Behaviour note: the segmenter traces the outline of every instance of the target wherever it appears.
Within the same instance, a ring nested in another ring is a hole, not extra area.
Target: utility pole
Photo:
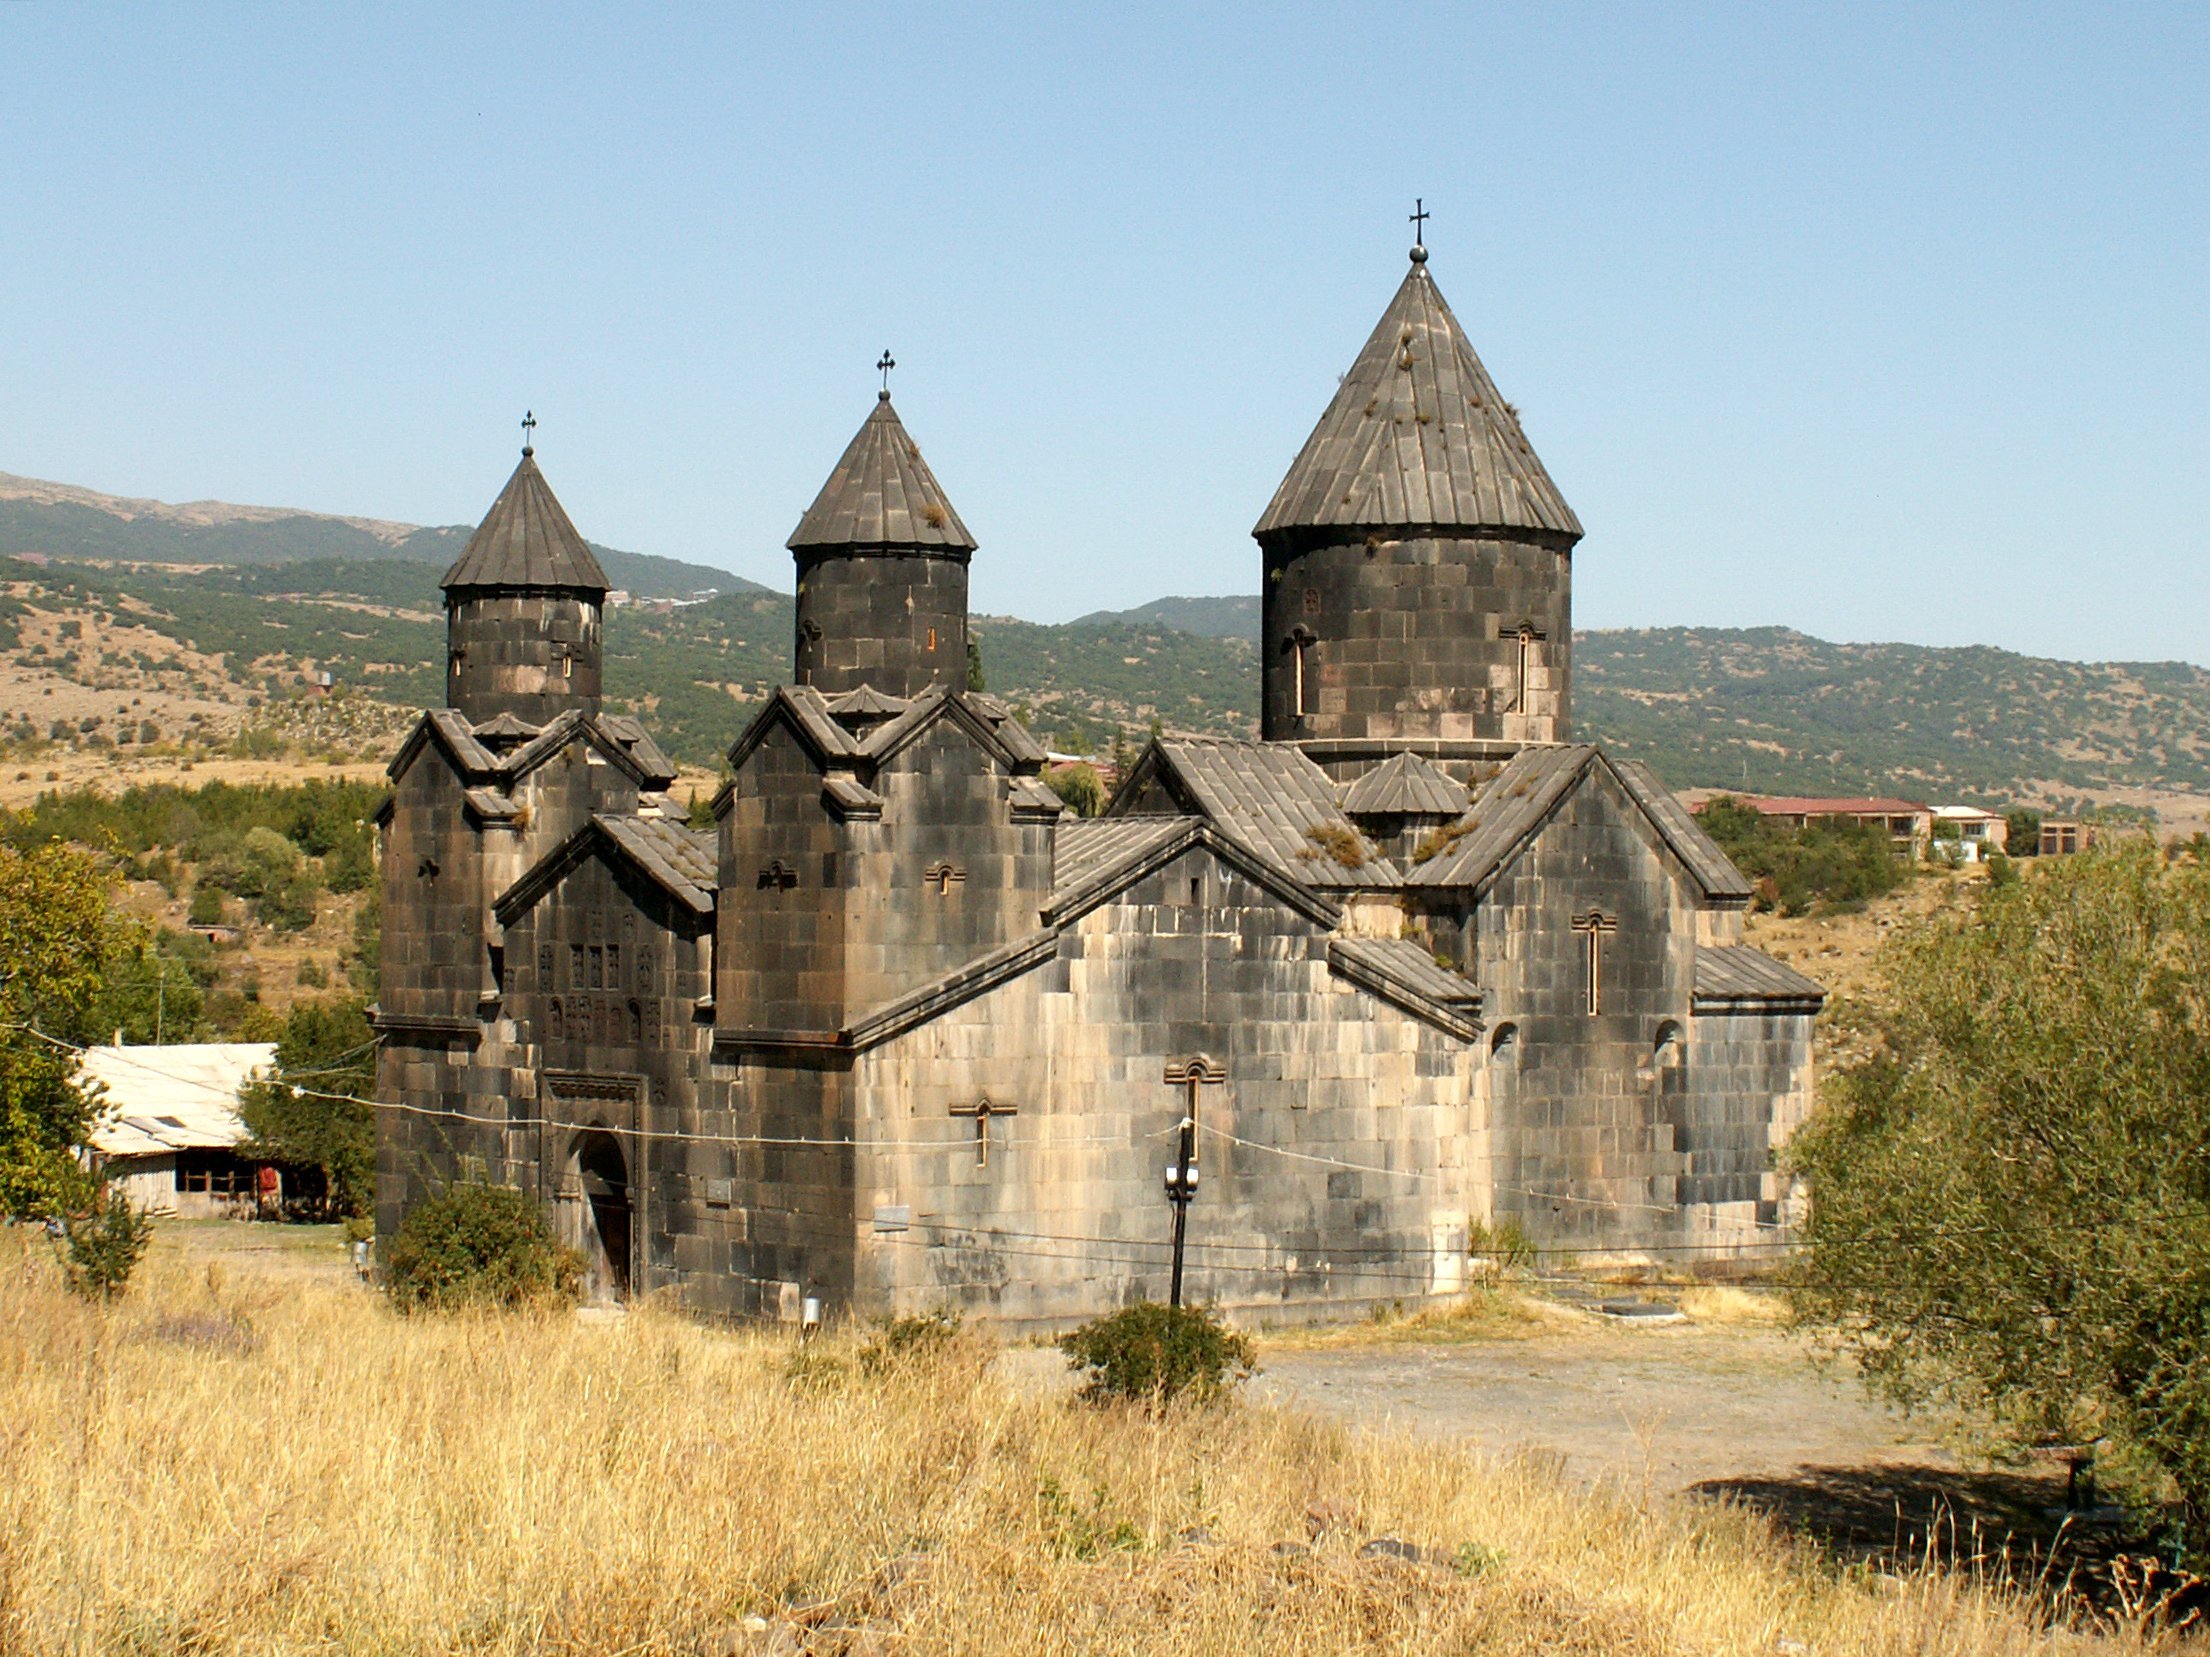
[[[1176,1162],[1168,1167],[1165,1174],[1166,1195],[1174,1207],[1170,1305],[1179,1308],[1182,1303],[1183,1271],[1188,1207],[1196,1194],[1200,1173],[1195,1164],[1195,1111],[1196,1081],[1190,1084],[1190,1107],[1181,1120]]]

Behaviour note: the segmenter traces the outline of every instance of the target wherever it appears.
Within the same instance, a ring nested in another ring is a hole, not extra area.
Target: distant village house
[[[1934,836],[1957,845],[1963,862],[1983,863],[1990,854],[2007,851],[2008,822],[2001,814],[1967,806],[1942,806],[1933,811]]]
[[[285,1193],[286,1179],[277,1167],[239,1154],[247,1134],[238,1112],[239,1089],[274,1065],[274,1042],[147,1045],[102,1045],[85,1051],[78,1085],[98,1091],[101,1107],[89,1144],[97,1166],[106,1172],[111,1186],[142,1212],[193,1217],[255,1215],[280,1203]]]

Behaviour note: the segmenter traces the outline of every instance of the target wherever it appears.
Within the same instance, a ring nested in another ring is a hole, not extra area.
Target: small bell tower
[[[911,697],[934,683],[964,689],[967,674],[968,566],[976,545],[896,413],[886,382],[891,361],[887,350],[878,366],[886,378],[879,399],[788,542],[798,567],[794,681],[833,696],[866,686],[891,696]]]
[[[593,714],[600,708],[603,664],[602,615],[608,583],[603,570],[558,501],[533,458],[534,415],[524,418],[525,442],[517,468],[443,581],[448,621],[447,704],[478,725],[506,713],[536,726],[571,708]]]

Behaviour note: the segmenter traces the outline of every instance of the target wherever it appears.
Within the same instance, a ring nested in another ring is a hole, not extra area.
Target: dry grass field
[[[340,1276],[300,1271],[285,1254],[216,1260],[164,1240],[123,1302],[95,1309],[64,1294],[43,1238],[21,1230],[0,1234],[0,1643],[8,1653],[151,1652],[1308,1652],[2002,1654],[2163,1650],[2149,1636],[2046,1628],[2022,1598],[1940,1571],[1896,1575],[1828,1564],[1743,1511],[1674,1499],[1589,1492],[1437,1442],[1360,1433],[1257,1404],[1193,1416],[1100,1409],[1001,1383],[979,1341],[887,1373],[868,1373],[852,1335],[828,1335],[800,1359],[780,1332],[712,1330],[648,1307],[622,1317],[402,1319]],[[1385,1536],[1417,1545],[1418,1561],[1369,1549]]]

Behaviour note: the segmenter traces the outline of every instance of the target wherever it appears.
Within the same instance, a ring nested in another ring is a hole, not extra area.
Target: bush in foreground
[[[457,1185],[410,1211],[393,1243],[387,1265],[387,1293],[402,1310],[442,1310],[473,1304],[511,1308],[572,1303],[580,1296],[583,1261],[557,1240],[540,1206],[526,1194],[508,1187],[472,1183]]]
[[[1094,1401],[1141,1401],[1162,1404],[1185,1396],[1197,1402],[1215,1401],[1256,1371],[1251,1341],[1221,1323],[1209,1309],[1142,1302],[1091,1322],[1061,1337],[1058,1344],[1074,1368],[1088,1371],[1083,1395]]]
[[[103,1301],[119,1297],[151,1242],[153,1223],[147,1215],[133,1207],[124,1195],[102,1182],[93,1185],[84,1208],[63,1219],[66,1281],[74,1292],[87,1299]]]

